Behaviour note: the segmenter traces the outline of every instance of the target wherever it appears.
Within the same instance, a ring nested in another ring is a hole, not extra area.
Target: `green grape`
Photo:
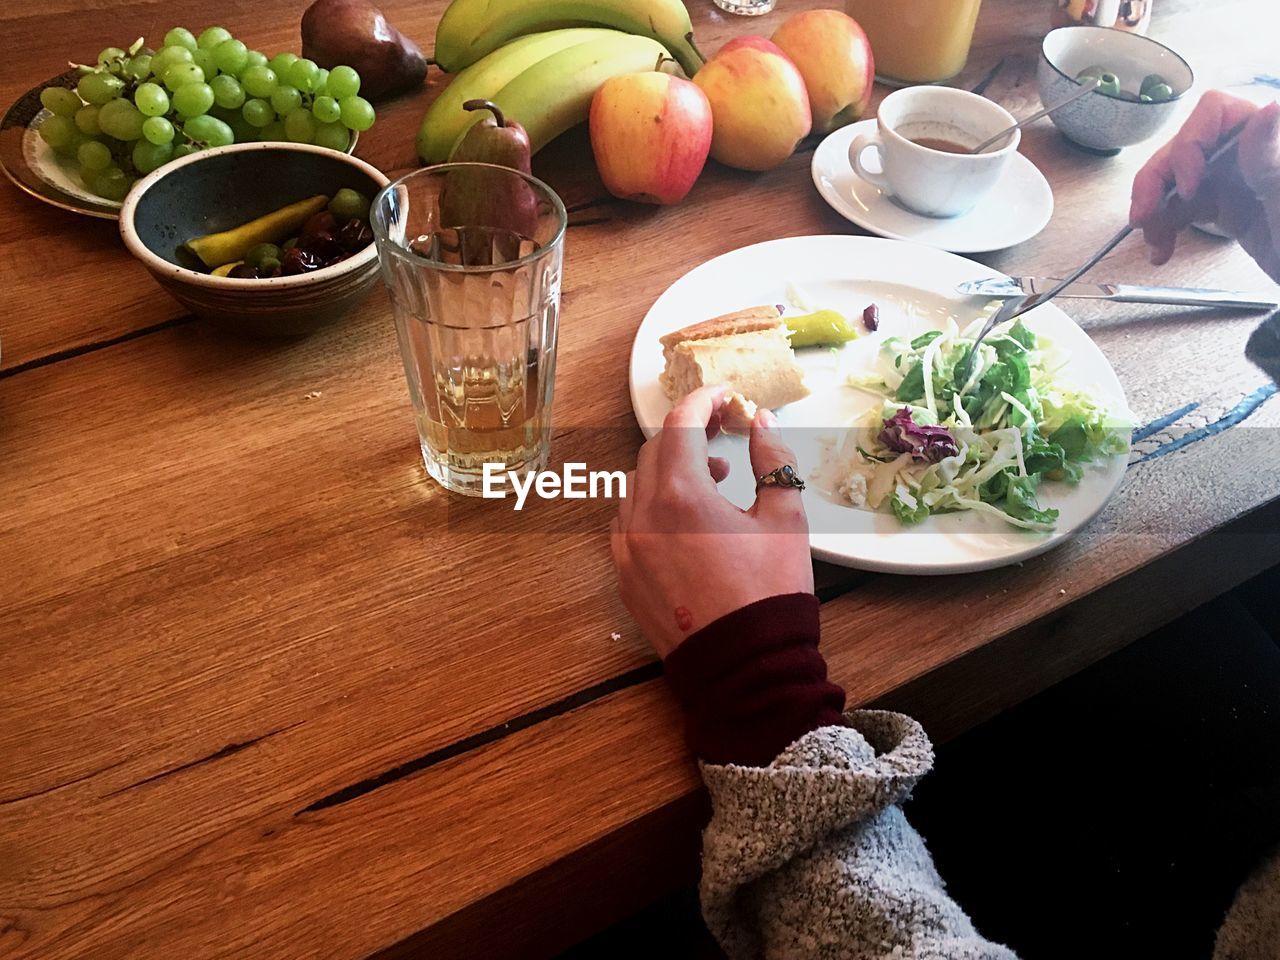
[[[289,83],[303,91],[312,91],[320,69],[315,62],[309,59],[303,58],[297,60],[290,65],[285,72],[285,76]]]
[[[188,139],[199,141],[203,141],[212,128],[212,124],[218,122],[216,118],[209,115],[201,115],[185,121],[182,125],[182,131]]]
[[[242,41],[234,39],[228,39],[219,44],[213,51],[214,62],[219,70],[225,73],[234,75],[239,73],[247,63],[248,49]]]
[[[143,137],[149,142],[156,145],[161,145],[171,143],[175,135],[175,130],[170,120],[161,116],[153,116],[146,119],[143,124],[142,131]]]
[[[184,119],[204,114],[214,105],[215,97],[213,89],[207,83],[189,83],[178,88],[175,92],[172,99],[173,106]]]
[[[215,75],[218,70],[213,50],[201,48],[197,50],[193,55],[193,62],[202,69],[207,77],[211,77]]]
[[[297,107],[285,117],[284,126],[287,138],[294,142],[309,143],[313,141],[316,129],[316,123],[310,111],[303,107]]]
[[[64,143],[58,146],[54,147],[55,152],[61,156],[71,158],[77,157],[79,148],[89,139],[75,127],[72,120],[72,124],[70,138]]]
[[[165,34],[164,43],[165,47],[183,47],[193,52],[197,48],[197,39],[191,31],[182,27],[174,27]]]
[[[102,65],[106,64],[110,61],[124,59],[126,56],[126,51],[117,47],[107,47],[100,52],[97,59],[97,64]]]
[[[255,50],[248,50],[246,57],[245,67],[258,66],[266,66],[268,62],[266,55],[259,51]]]
[[[130,60],[126,75],[130,78],[136,80],[142,80],[150,75],[153,58],[151,54],[141,54],[134,57]]]
[[[122,141],[130,141],[138,139],[142,134],[142,128],[145,118],[132,102],[126,99],[120,98],[103,105],[99,112],[98,119],[101,130],[108,135]]]
[[[302,102],[302,95],[295,87],[282,85],[276,87],[270,96],[271,105],[278,115],[284,116],[300,106]]]
[[[247,94],[253,97],[262,98],[270,97],[277,85],[277,77],[273,70],[265,66],[248,67],[240,77],[240,81]]]
[[[233,110],[242,106],[246,99],[244,91],[239,82],[232,76],[228,74],[219,74],[208,81],[212,89],[218,106]]]
[[[56,115],[68,117],[73,117],[83,106],[81,99],[74,91],[66,88],[53,86],[41,90],[40,99],[42,105]]]
[[[38,133],[42,140],[51,147],[57,149],[73,142],[75,135],[79,132],[73,120],[67,117],[59,115],[50,115],[39,126]]]
[[[98,183],[98,179],[101,172],[88,169],[82,166],[79,171],[81,179],[84,185],[88,190],[96,195],[99,195]]]
[[[345,151],[350,143],[350,131],[339,122],[318,123],[313,142],[319,146],[338,151]]]
[[[219,26],[212,26],[205,29],[199,36],[197,42],[197,46],[202,49],[208,49],[212,50],[225,41],[232,39],[232,35],[226,28]]]
[[[359,91],[361,82],[358,73],[349,66],[341,65],[330,70],[325,87],[327,94],[337,99],[355,96]]]
[[[195,144],[187,143],[181,143],[174,147],[173,154],[173,159],[179,159],[195,152],[199,149]]]
[[[312,106],[312,111],[316,119],[322,123],[337,122],[340,118],[340,108],[337,101],[331,97],[322,95],[315,97]]]
[[[96,140],[87,140],[78,147],[77,158],[82,168],[94,171],[105,170],[112,162],[112,153],[106,145]]]
[[[160,116],[168,112],[170,105],[169,96],[161,86],[152,82],[147,82],[139,85],[134,94],[134,103],[143,114],[150,117]]]
[[[100,196],[106,199],[114,201],[123,200],[133,182],[118,166],[112,166],[104,170],[95,173],[93,190]]]
[[[175,65],[168,68],[163,75],[164,84],[169,90],[175,92],[184,85],[204,83],[205,73],[201,68],[193,63],[189,64],[184,63]]]
[[[106,73],[93,72],[82,77],[77,85],[76,91],[84,101],[97,105],[102,105],[120,96],[124,88],[124,82],[118,78]]]
[[[219,116],[231,129],[234,137],[234,141],[238,143],[257,141],[259,130],[246,122],[240,110],[228,110],[226,116]]]
[[[161,77],[168,68],[179,63],[194,63],[193,51],[183,46],[166,46],[158,53],[153,56],[151,65],[152,73]]]
[[[235,142],[234,132],[228,124],[222,121],[215,121],[217,124],[207,141],[211,147],[217,147],[229,145]]]
[[[276,119],[260,130],[260,139],[264,141],[283,141],[288,139],[283,122]]]
[[[255,98],[246,101],[243,106],[242,114],[247,123],[256,128],[265,127],[275,119],[275,113],[270,103],[264,100]]]
[[[98,107],[93,105],[85,105],[78,110],[75,116],[74,121],[78,129],[87,136],[94,137],[98,136],[101,131],[98,121]]]
[[[171,143],[155,144],[145,140],[139,140],[132,150],[132,160],[134,165],[140,173],[147,174],[161,166],[172,158],[174,149]]]
[[[211,146],[223,146],[234,142],[234,134],[230,126],[223,121],[206,114],[191,117],[183,123],[184,133],[193,140],[204,142]]]
[[[277,75],[283,78],[290,66],[299,59],[296,54],[289,52],[282,52],[271,58],[268,64]]]
[[[369,129],[377,117],[371,104],[363,98],[358,96],[344,97],[339,101],[341,122],[349,128],[361,132]]]

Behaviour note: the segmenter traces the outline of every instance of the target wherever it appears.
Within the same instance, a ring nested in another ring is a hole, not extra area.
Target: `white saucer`
[[[811,170],[815,186],[826,201],[844,217],[867,230],[890,239],[909,240],[956,253],[973,253],[1003,249],[1028,240],[1043,229],[1053,213],[1053,195],[1048,183],[1034,164],[1020,153],[1013,154],[1000,181],[970,212],[955,218],[931,218],[908,211],[874,185],[857,176],[848,161],[848,148],[856,136],[874,131],[877,121],[873,118],[837,129],[821,142],[812,159]]]

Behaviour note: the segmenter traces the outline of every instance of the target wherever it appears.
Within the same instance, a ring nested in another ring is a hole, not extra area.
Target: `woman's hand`
[[[708,439],[718,433],[725,388],[707,386],[688,395],[668,414],[662,431],[641,447],[635,472],[628,477],[627,496],[611,526],[611,544],[622,600],[659,656],[666,657],[690,634],[746,604],[775,595],[813,591],[813,573],[809,550],[807,522],[799,490],[779,487],[761,488],[751,509],[743,511],[719,494],[716,484],[729,474],[726,461],[708,456]],[[795,465],[795,456],[783,442],[775,415],[762,408],[752,423],[749,443],[751,467],[757,478],[785,464]]]
[[[1236,240],[1274,280],[1280,281],[1280,104],[1273,103],[1263,107],[1216,90],[1205,94],[1174,138],[1157,152],[1138,173],[1133,184],[1130,223],[1143,229],[1153,264],[1163,264],[1171,258],[1178,233],[1192,222],[1212,221]],[[1235,153],[1206,170],[1206,157],[1232,129],[1245,122]],[[1166,205],[1162,204],[1163,194],[1174,184],[1178,194]]]

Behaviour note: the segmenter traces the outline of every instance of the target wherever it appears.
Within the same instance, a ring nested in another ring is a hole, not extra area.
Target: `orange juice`
[[[966,63],[981,0],[846,0],[847,12],[862,26],[871,44],[877,76],[883,79],[911,83],[926,83],[947,80],[960,73]]]

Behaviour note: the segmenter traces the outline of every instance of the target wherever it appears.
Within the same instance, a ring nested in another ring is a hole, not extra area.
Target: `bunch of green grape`
[[[350,66],[321,69],[314,61],[283,52],[270,59],[236,39],[223,27],[213,26],[196,35],[181,26],[169,30],[158,53],[137,40],[128,50],[110,46],[99,53],[96,66],[79,65],[76,87],[50,86],[41,91],[41,104],[51,112],[38,127],[39,136],[61,156],[76,159],[85,186],[98,196],[119,201],[137,177],[199,149],[255,140],[285,140],[345,151],[352,131],[366,131],[376,120],[372,105],[359,95],[360,77]]]

